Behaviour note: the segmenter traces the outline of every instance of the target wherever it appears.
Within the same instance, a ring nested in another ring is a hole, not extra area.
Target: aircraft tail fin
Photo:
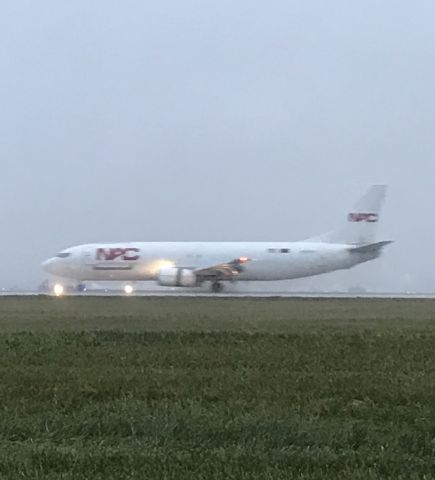
[[[372,185],[363,197],[357,202],[352,210],[347,215],[346,221],[338,229],[320,236],[315,239],[309,239],[313,241],[318,241],[326,243],[339,243],[353,245],[362,245],[375,243],[376,232],[382,206],[384,202],[386,194],[386,185]]]

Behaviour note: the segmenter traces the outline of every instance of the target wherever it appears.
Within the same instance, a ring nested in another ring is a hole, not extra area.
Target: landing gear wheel
[[[221,293],[223,290],[224,289],[223,284],[217,281],[213,281],[211,285],[211,289],[213,293]]]
[[[77,285],[77,291],[80,293],[85,293],[87,290],[86,284],[82,283],[81,283]]]

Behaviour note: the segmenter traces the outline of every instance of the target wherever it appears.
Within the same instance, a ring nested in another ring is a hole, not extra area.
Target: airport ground
[[[0,478],[65,479],[323,479],[434,478],[435,470],[435,301],[428,299],[351,299],[136,297],[33,297],[0,297],[0,407]]]

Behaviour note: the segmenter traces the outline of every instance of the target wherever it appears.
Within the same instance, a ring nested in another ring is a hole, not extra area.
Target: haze
[[[288,289],[300,284],[307,288],[363,286],[378,291],[418,290],[435,291],[434,191],[435,115],[435,3],[431,1],[269,1],[158,1],[3,1],[0,10],[0,120],[2,235],[0,286],[34,287],[45,278],[38,264],[66,246],[96,241],[139,240],[297,240],[334,228],[355,201],[371,183],[388,183],[390,188],[380,227],[379,238],[395,240],[382,259],[346,272],[285,284]]]

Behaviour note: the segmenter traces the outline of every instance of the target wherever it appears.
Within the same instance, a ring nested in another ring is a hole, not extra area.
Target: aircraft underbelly
[[[337,258],[334,256],[329,257],[326,255],[313,255],[310,259],[308,256],[304,257],[301,255],[294,255],[294,257],[285,261],[254,261],[246,266],[239,279],[244,281],[255,280],[279,280],[292,279],[310,276],[328,272],[340,268],[348,268],[345,264],[344,258]]]

